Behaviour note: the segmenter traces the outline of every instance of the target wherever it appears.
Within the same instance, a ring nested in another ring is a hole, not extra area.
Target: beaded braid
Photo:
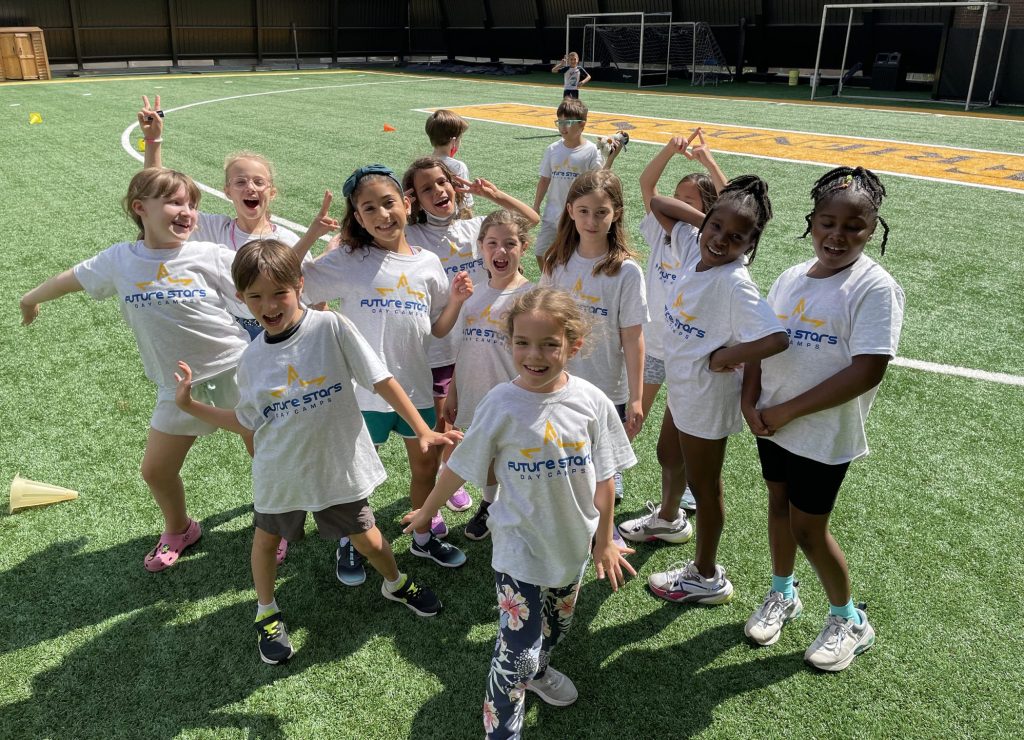
[[[755,175],[742,175],[734,178],[728,182],[719,195],[715,207],[728,202],[734,203],[738,210],[746,208],[752,209],[755,228],[754,243],[748,253],[748,264],[754,260],[760,236],[766,224],[772,217],[772,207],[768,194],[768,185],[764,180]],[[708,211],[701,228],[703,229],[713,208]]]
[[[817,180],[812,189],[811,196],[816,209],[819,203],[827,197],[840,191],[849,189],[867,200],[871,207],[874,215],[883,228],[883,234],[880,250],[881,255],[884,255],[889,233],[888,225],[878,212],[886,192],[884,185],[874,172],[859,166],[857,167],[838,167],[828,172]],[[804,238],[811,232],[814,209],[804,217],[807,224],[805,232],[800,238]]]

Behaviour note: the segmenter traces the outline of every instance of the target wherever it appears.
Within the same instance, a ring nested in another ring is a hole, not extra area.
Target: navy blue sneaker
[[[343,584],[350,587],[361,585],[367,578],[363,564],[364,559],[349,539],[344,545],[340,545],[336,551],[336,577]]]

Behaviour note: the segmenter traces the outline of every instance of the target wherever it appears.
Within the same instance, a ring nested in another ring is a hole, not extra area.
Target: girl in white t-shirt
[[[519,376],[490,390],[475,412],[473,423],[422,508],[411,517],[410,529],[425,526],[433,514],[466,479],[483,485],[493,469],[502,491],[491,507],[488,525],[493,539],[492,556],[499,610],[499,628],[483,704],[484,730],[492,738],[521,737],[526,690],[534,691],[548,704],[567,706],[578,698],[572,680],[549,666],[550,652],[570,628],[581,579],[592,549],[598,579],[607,577],[614,591],[623,582],[623,570],[636,574],[619,549],[613,542],[614,474],[637,462],[611,400],[591,383],[566,372],[567,361],[580,351],[588,325],[573,298],[562,290],[538,288],[517,296],[509,311],[505,330],[512,339],[512,357]]]
[[[624,205],[621,181],[611,170],[593,170],[577,177],[570,188],[554,241],[544,256],[541,284],[561,288],[571,293],[581,308],[595,323],[588,352],[574,359],[570,367],[575,374],[590,381],[606,393],[618,410],[628,436],[633,440],[643,425],[642,390],[644,348],[643,325],[649,321],[643,272],[629,247],[624,220]],[[624,491],[620,474],[615,480],[616,500],[620,500]]]
[[[209,404],[232,409],[238,400],[234,371],[249,336],[231,315],[229,299],[235,296],[230,271],[235,253],[215,243],[187,241],[196,224],[200,191],[188,176],[171,170],[148,168],[133,176],[123,203],[126,211],[140,229],[138,241],[119,243],[41,284],[21,298],[22,323],[28,325],[38,316],[38,304],[82,289],[96,300],[117,296],[122,314],[135,335],[147,377],[157,386],[157,403],[152,415],[141,473],[164,517],[164,532],[143,562],[151,573],[174,565],[181,552],[199,539],[202,533],[199,522],[188,517],[180,472],[186,456],[197,437],[217,429],[180,411],[173,402],[176,382],[173,376],[176,359],[184,359],[194,370],[198,395]]]
[[[756,361],[785,350],[789,344],[785,333],[749,275],[745,263],[754,258],[761,233],[772,214],[765,181],[750,174],[730,180],[707,215],[674,198],[659,196],[651,199],[651,209],[677,246],[681,266],[675,286],[669,290],[660,314],[666,324],[665,359],[669,411],[678,433],[681,459],[667,459],[662,463],[674,466],[676,479],[685,477],[695,497],[698,522],[695,559],[648,577],[652,593],[669,601],[720,604],[732,599],[733,588],[716,558],[724,523],[722,471],[728,437],[743,429],[739,403],[741,377],[735,370],[744,363]]]
[[[517,296],[535,287],[521,272],[521,259],[529,244],[528,231],[531,225],[521,216],[503,209],[493,212],[483,219],[478,239],[479,251],[489,278],[485,285],[475,287],[474,294],[464,305],[458,324],[454,330],[456,355],[455,371],[443,409],[444,419],[454,427],[464,430],[471,425],[478,403],[496,385],[512,380],[516,374],[505,331],[505,317],[510,306]],[[465,529],[466,538],[480,540],[490,534],[487,525],[489,507],[497,495],[497,480],[490,476],[483,490],[483,500]]]
[[[235,217],[205,212],[199,214],[198,224],[190,238],[196,241],[205,241],[223,244],[235,252],[248,241],[273,238],[293,248],[301,242],[304,256],[317,238],[313,233],[301,237],[291,230],[272,222],[270,207],[278,192],[274,182],[274,168],[270,161],[261,155],[250,151],[238,151],[227,156],[224,163],[224,193],[234,206]],[[164,118],[159,94],[155,99],[155,107],[150,107],[148,96],[143,96],[143,107],[138,113],[138,123],[145,142],[144,167],[162,167]],[[254,337],[263,330],[240,301],[234,310],[237,321]]]
[[[478,250],[478,238],[484,217],[460,218],[466,196],[472,194],[488,199],[505,209],[519,214],[531,225],[539,224],[539,216],[526,204],[503,192],[485,179],[467,180],[457,176],[437,157],[422,157],[413,162],[403,176],[403,186],[412,203],[410,222],[406,228],[407,241],[435,253],[451,281],[460,273],[467,272],[474,282],[483,283],[488,279],[483,267],[483,259]],[[428,340],[428,357],[432,373],[435,410],[439,431],[445,431],[443,408],[454,370],[456,338],[454,331],[445,337]],[[469,509],[473,502],[465,489],[459,489],[447,504],[448,508],[457,512]],[[446,449],[442,453],[445,460],[451,451]]]
[[[785,271],[773,285],[767,300],[789,333],[790,350],[775,357],[747,364],[744,370],[742,411],[757,440],[763,475],[769,492],[769,540],[772,562],[772,587],[764,601],[747,622],[744,631],[755,642],[767,646],[777,640],[784,624],[798,616],[803,608],[793,578],[797,546],[804,553],[822,584],[831,605],[825,628],[804,654],[805,661],[824,671],[840,671],[874,643],[874,632],[862,608],[854,608],[848,569],[843,553],[829,531],[829,518],[850,461],[868,454],[864,423],[889,361],[895,357],[902,324],[904,301],[903,289],[864,250],[879,223],[884,227],[880,252],[884,254],[889,228],[878,212],[886,190],[875,174],[863,168],[839,167],[819,178],[811,192],[815,207],[807,217],[815,257]]]
[[[406,224],[411,203],[393,172],[382,164],[359,167],[343,184],[347,207],[341,227],[343,246],[327,253],[303,268],[307,299],[317,302],[339,299],[341,313],[351,320],[398,380],[427,424],[433,428],[436,422],[427,349],[428,338],[446,336],[454,326],[463,303],[471,296],[474,287],[467,271],[461,271],[450,281],[436,255],[406,240]],[[384,444],[393,430],[403,437],[411,471],[410,495],[413,509],[420,507],[433,486],[438,470],[438,456],[434,451],[422,452],[413,431],[392,408],[374,392],[356,387],[356,396],[374,445]],[[440,540],[429,526],[415,532],[411,553],[447,567],[462,566],[466,556],[457,548]],[[362,565],[357,551],[343,538],[338,555],[338,578],[347,585],[362,582]]]

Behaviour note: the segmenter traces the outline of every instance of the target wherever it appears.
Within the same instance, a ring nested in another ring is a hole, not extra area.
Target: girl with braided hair
[[[819,178],[811,193],[814,204],[804,236],[811,235],[815,257],[785,271],[773,285],[767,301],[785,325],[791,349],[775,357],[745,365],[741,409],[757,441],[763,476],[769,492],[768,530],[773,572],[771,591],[745,625],[745,634],[756,643],[767,646],[778,640],[782,627],[803,610],[793,577],[797,547],[804,553],[822,584],[831,605],[825,628],[804,654],[805,661],[824,671],[840,671],[874,643],[874,632],[863,609],[854,607],[846,558],[828,529],[829,518],[850,461],[868,454],[864,423],[889,361],[895,357],[903,318],[904,292],[889,273],[863,252],[879,223],[884,228],[880,251],[883,255],[889,230],[878,211],[886,190],[875,174],[861,167],[839,167]]]
[[[788,338],[747,271],[746,263],[754,258],[761,233],[772,214],[765,181],[750,174],[730,180],[706,215],[685,202],[659,195],[650,200],[651,211],[673,241],[673,252],[681,262],[675,283],[667,289],[663,305],[654,310],[665,324],[664,347],[668,395],[666,419],[670,413],[673,425],[663,424],[662,435],[678,435],[678,445],[659,444],[659,449],[681,451],[658,457],[676,481],[686,479],[696,499],[698,525],[694,560],[651,575],[648,580],[652,593],[669,601],[721,604],[732,599],[733,588],[716,556],[724,524],[722,471],[728,437],[742,430],[743,422],[739,406],[742,366],[784,351],[789,346]],[[660,525],[652,510],[650,534]]]

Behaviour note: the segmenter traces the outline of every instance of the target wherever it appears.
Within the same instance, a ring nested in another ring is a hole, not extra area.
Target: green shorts
[[[387,412],[361,411],[362,415],[374,445],[380,445],[386,442],[391,432],[394,431],[404,438],[413,438],[417,436],[409,425],[395,411]],[[434,407],[417,410],[420,416],[429,428],[433,429],[436,422],[436,416]]]

